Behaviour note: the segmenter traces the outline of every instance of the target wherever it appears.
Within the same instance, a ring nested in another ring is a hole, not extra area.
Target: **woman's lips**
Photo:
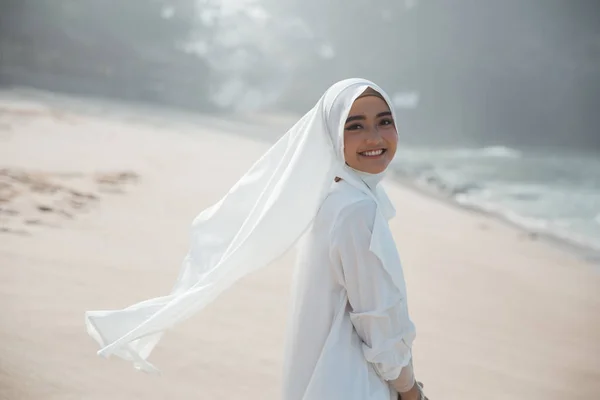
[[[380,148],[381,149],[366,150],[368,151],[359,152],[358,154],[364,157],[372,158],[376,158],[382,156],[386,151],[386,149]]]

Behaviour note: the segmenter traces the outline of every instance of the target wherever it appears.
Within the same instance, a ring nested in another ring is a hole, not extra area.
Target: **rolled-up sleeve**
[[[332,231],[331,242],[331,256],[336,258],[341,267],[340,279],[347,292],[351,310],[350,317],[356,331],[363,342],[363,353],[367,361],[371,363],[378,374],[388,382],[399,378],[403,368],[409,371],[412,379],[411,360],[411,345],[414,338],[414,326],[409,319],[405,296],[394,284],[379,258],[369,250],[376,209],[376,204],[368,199],[354,204],[341,212],[336,225]]]

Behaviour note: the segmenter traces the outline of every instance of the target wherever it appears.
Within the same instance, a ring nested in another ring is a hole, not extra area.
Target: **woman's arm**
[[[425,397],[422,389],[423,387],[422,383],[418,382],[414,379],[414,375],[412,362],[412,358],[410,363],[407,367],[403,368],[399,377],[392,381],[389,382],[399,394],[398,398],[402,400],[427,400],[427,397]]]
[[[369,250],[376,209],[376,204],[369,199],[353,204],[340,214],[338,223],[332,232],[331,257],[335,257],[342,263],[342,270],[339,279],[346,289],[351,310],[350,314],[352,322],[363,343],[363,353],[367,361],[371,363],[378,374],[399,392],[404,393],[403,400],[417,391],[412,365],[411,343],[414,337],[414,326],[409,318],[404,294],[396,287],[379,258]]]
[[[424,387],[419,383],[415,382],[415,383],[411,389],[407,392],[401,393],[399,391],[398,400],[428,400],[428,399],[424,394],[422,388]]]
[[[396,390],[399,394],[405,393],[409,393],[416,385],[416,381],[414,376],[414,372],[412,366],[412,359],[411,363],[402,369],[399,377],[389,382]]]

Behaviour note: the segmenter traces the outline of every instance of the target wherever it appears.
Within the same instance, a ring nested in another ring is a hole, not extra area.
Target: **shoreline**
[[[565,251],[596,267],[600,270],[600,250],[592,247],[547,231],[541,231],[525,226],[506,217],[499,213],[496,213],[474,205],[462,204],[454,199],[452,195],[446,194],[432,186],[421,184],[416,180],[405,175],[399,170],[393,167],[390,176],[395,182],[409,189],[424,195],[430,198],[452,206],[458,209],[468,211],[500,222],[517,230],[527,236],[529,240],[540,240],[551,245],[556,245]]]

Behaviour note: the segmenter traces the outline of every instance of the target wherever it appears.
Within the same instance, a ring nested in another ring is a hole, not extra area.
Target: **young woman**
[[[112,354],[133,362],[136,368],[149,372],[157,370],[146,360],[165,330],[201,309],[242,276],[266,265],[286,251],[302,237],[295,277],[284,370],[284,400],[380,400],[425,398],[414,378],[411,349],[416,330],[408,315],[405,281],[396,247],[387,222],[396,211],[379,183],[394,156],[398,140],[393,108],[386,94],[372,82],[360,79],[349,79],[334,84],[308,112],[272,147],[264,154],[218,203],[199,214],[192,225],[192,241],[176,284],[170,295],[139,303],[123,310],[87,312],[85,317],[88,331],[103,347],[98,353],[106,357]]]

